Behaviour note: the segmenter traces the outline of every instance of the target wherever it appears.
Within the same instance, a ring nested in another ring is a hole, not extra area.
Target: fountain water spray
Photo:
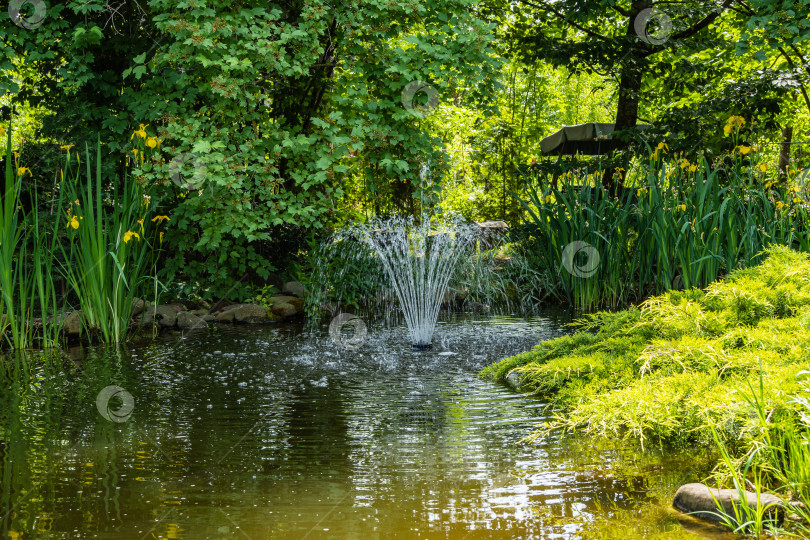
[[[457,217],[441,219],[435,216],[417,221],[412,218],[397,217],[374,220],[355,229],[354,233],[360,241],[372,248],[380,259],[398,299],[415,349],[429,349],[440,310],[449,282],[461,257],[469,251],[477,236],[477,227]]]

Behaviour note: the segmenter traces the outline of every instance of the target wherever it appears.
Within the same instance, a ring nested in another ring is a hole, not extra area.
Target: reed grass
[[[532,245],[538,252],[547,272],[555,279],[558,297],[574,308],[587,311],[602,308],[616,309],[671,289],[702,288],[729,272],[761,261],[763,251],[771,245],[783,245],[809,250],[808,203],[797,198],[790,187],[780,187],[756,170],[756,162],[749,164],[736,157],[718,161],[719,165],[712,168],[703,157],[696,163],[668,160],[655,156],[648,163],[635,165],[628,174],[625,190],[613,198],[598,183],[602,172],[570,171],[559,178],[557,188],[546,174],[526,178],[526,197],[513,194],[521,203],[526,213],[526,225],[533,238]],[[563,260],[566,247],[575,242],[585,242],[594,248],[599,257],[599,263],[592,275],[581,276],[567,268]]]
[[[57,295],[51,278],[56,230],[52,231],[50,246],[40,224],[36,196],[34,205],[28,216],[24,214],[21,197],[22,176],[27,169],[18,167],[14,161],[10,142],[11,128],[8,133],[3,201],[0,208],[0,288],[3,298],[0,308],[0,335],[8,346],[17,349],[27,349],[37,343],[42,346],[54,346],[58,340],[58,323],[47,316],[56,312]],[[35,314],[42,316],[39,323],[34,325]]]
[[[94,172],[88,150],[84,176],[77,153],[73,164],[69,151],[55,207],[60,214],[48,226],[41,212],[35,185],[32,209],[25,214],[21,199],[22,175],[28,171],[14,161],[10,142],[11,132],[9,128],[3,197],[0,208],[0,336],[6,346],[15,349],[58,346],[62,339],[62,319],[70,298],[77,300],[83,324],[91,335],[107,343],[120,343],[129,336],[134,298],[163,286],[152,273],[156,262],[153,246],[159,225],[167,216],[157,217],[157,225],[150,221],[149,197],[137,181],[125,179],[106,185],[101,174],[101,144],[97,143]],[[58,278],[64,278],[69,287],[64,298],[56,291]],[[65,201],[70,201],[68,209],[63,208]],[[66,210],[66,219],[60,215]]]
[[[133,179],[123,179],[120,184],[113,182],[110,201],[104,201],[105,193],[101,171],[101,144],[97,143],[94,175],[91,166],[90,151],[86,149],[85,178],[80,177],[81,164],[77,159],[75,175],[69,174],[71,164],[68,160],[64,185],[71,207],[69,214],[69,248],[62,250],[64,264],[62,270],[68,282],[78,298],[83,323],[87,331],[98,333],[103,342],[119,343],[125,340],[129,333],[134,300],[138,296],[143,297],[148,290],[149,262],[148,254],[152,248],[146,231],[151,213],[141,185]]]
[[[20,196],[21,182],[17,171],[13,165],[11,146],[11,129],[8,133],[5,173],[5,186],[2,203],[0,207],[0,268],[0,290],[3,296],[2,309],[0,309],[0,329],[8,344],[15,348],[26,348],[30,346],[31,338],[29,330],[31,314],[29,308],[30,302],[28,293],[30,282],[23,269],[25,257],[25,226],[21,219],[20,204]]]

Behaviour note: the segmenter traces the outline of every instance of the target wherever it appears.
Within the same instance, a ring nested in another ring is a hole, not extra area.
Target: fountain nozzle
[[[433,347],[431,343],[415,343],[413,344],[412,345],[412,349],[418,351],[422,351],[429,350]]]

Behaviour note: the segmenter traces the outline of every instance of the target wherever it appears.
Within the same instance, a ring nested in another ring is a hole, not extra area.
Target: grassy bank
[[[520,389],[544,396],[554,411],[554,419],[529,437],[538,438],[551,429],[577,430],[601,436],[633,438],[643,445],[708,445],[718,448],[725,458],[719,463],[715,482],[757,490],[771,489],[790,499],[810,501],[810,371],[810,256],[782,247],[773,247],[759,266],[737,270],[702,290],[674,291],[647,300],[641,306],[613,313],[595,313],[578,320],[575,334],[543,342],[532,350],[487,367],[480,376],[519,385]]]
[[[502,381],[511,373],[517,374],[522,390],[544,395],[558,413],[557,426],[605,435],[620,435],[646,441],[677,444],[711,441],[710,424],[721,426],[729,434],[740,434],[754,417],[754,412],[739,392],[762,371],[768,411],[794,410],[796,405],[788,403],[801,389],[800,371],[808,368],[810,351],[810,257],[779,246],[771,249],[762,265],[736,271],[703,290],[673,291],[647,300],[641,306],[614,313],[601,312],[579,319],[577,333],[541,343],[529,351],[487,367],[481,376]]]

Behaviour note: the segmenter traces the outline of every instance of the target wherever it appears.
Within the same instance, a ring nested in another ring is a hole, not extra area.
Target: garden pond
[[[640,452],[631,444],[556,433],[530,446],[518,442],[549,416],[541,400],[477,378],[480,368],[566,331],[567,314],[551,313],[527,318],[488,314],[442,315],[430,351],[412,351],[405,326],[385,327],[369,321],[365,342],[356,350],[337,347],[325,325],[313,331],[297,325],[259,326],[223,326],[122,348],[86,348],[34,363],[27,374],[19,360],[0,377],[0,538],[197,539],[329,539],[446,538],[451,539],[700,538],[684,529],[669,502],[680,484],[703,479],[710,470],[703,452]]]

